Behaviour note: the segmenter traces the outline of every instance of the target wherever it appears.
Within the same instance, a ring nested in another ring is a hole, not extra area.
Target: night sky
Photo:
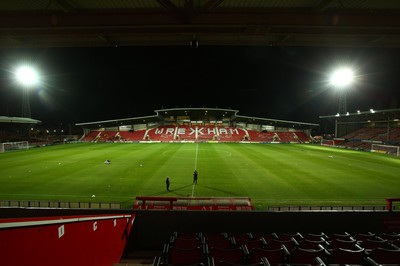
[[[22,102],[22,87],[15,82],[13,73],[20,62],[29,62],[37,68],[41,76],[41,83],[32,90],[30,98],[32,117],[42,121],[46,124],[72,124],[84,122],[152,115],[156,109],[182,107],[207,107],[230,108],[238,110],[240,115],[316,123],[321,122],[318,116],[337,114],[337,93],[328,84],[329,74],[338,66],[351,66],[356,74],[356,81],[347,91],[347,108],[351,113],[359,110],[400,108],[400,49],[356,48],[274,47],[265,47],[203,46],[196,49],[188,46],[158,47],[73,48],[21,49],[0,49],[0,115],[11,116],[21,116]]]

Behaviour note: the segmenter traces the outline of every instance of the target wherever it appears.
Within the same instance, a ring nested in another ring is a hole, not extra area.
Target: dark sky
[[[329,73],[339,66],[352,66],[356,74],[356,81],[347,93],[348,111],[353,112],[359,110],[400,108],[400,49],[355,48],[275,47],[263,47],[204,46],[194,49],[188,46],[174,47],[64,48],[38,49],[0,49],[0,115],[13,116],[21,116],[22,96],[21,88],[14,80],[13,72],[16,66],[22,62],[30,62],[37,67],[41,75],[41,82],[30,94],[32,117],[48,124],[64,124],[153,115],[155,109],[179,107],[209,107],[230,108],[238,110],[240,115],[319,123],[319,116],[335,114],[338,110],[336,93],[328,84]]]

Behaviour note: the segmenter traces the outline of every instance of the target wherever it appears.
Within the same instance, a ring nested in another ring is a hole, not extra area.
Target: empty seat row
[[[164,248],[162,257],[155,259],[155,263],[161,264],[180,265],[202,264],[207,265],[248,265],[253,264],[258,265],[267,263],[270,265],[295,264],[326,265],[342,264],[375,265],[385,263],[400,264],[400,249],[398,245],[399,238],[397,233],[387,234],[383,237],[371,233],[365,234],[333,234],[327,235],[322,233],[312,234],[289,233],[281,234],[271,233],[267,234],[251,233],[181,233],[175,232]]]

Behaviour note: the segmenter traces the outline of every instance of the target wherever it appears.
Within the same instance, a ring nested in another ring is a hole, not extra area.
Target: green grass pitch
[[[385,205],[385,197],[400,197],[400,159],[388,155],[322,147],[317,145],[279,144],[200,143],[114,144],[104,143],[79,143],[31,149],[23,151],[0,153],[0,200],[31,200],[89,202],[107,202],[120,203],[125,206],[132,204],[136,196],[190,196],[221,197],[250,197],[256,209],[265,209],[269,206],[349,206]],[[194,168],[199,172],[198,185],[192,186]],[[166,191],[165,179],[168,175],[171,179],[171,192]],[[110,165],[103,164],[106,159],[111,161]]]

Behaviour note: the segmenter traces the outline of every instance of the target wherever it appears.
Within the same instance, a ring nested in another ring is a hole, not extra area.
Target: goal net
[[[376,152],[389,154],[397,156],[400,156],[400,148],[399,146],[395,146],[379,144],[372,144],[371,149],[372,152]]]
[[[29,148],[29,144],[28,141],[21,141],[17,142],[9,142],[1,143],[0,148],[0,152],[4,152],[16,150],[20,150],[27,149]]]

